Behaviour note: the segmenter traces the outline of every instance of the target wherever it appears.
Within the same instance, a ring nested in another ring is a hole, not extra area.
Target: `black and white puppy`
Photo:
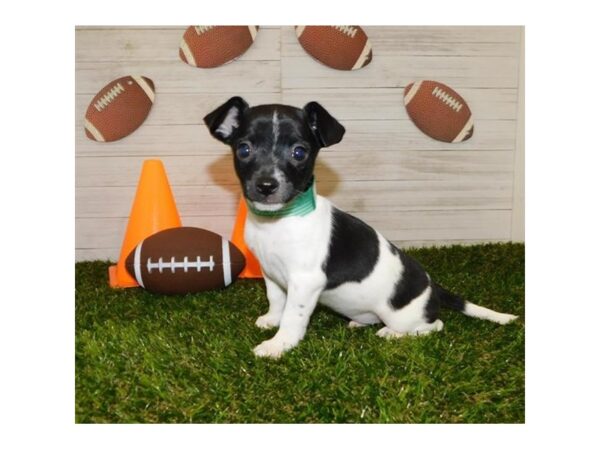
[[[315,159],[320,149],[339,143],[345,132],[345,128],[318,103],[310,102],[303,109],[282,105],[262,105],[251,108],[241,97],[233,97],[203,119],[215,138],[230,146],[233,152],[235,169],[249,208],[245,229],[246,243],[259,260],[264,276],[269,304],[269,311],[257,319],[256,325],[262,328],[280,327],[275,336],[254,348],[255,355],[276,358],[299,343],[304,336],[311,315],[318,301],[350,319],[349,327],[383,323],[376,335],[384,337],[424,334],[442,329],[443,324],[438,315],[441,306],[460,311],[467,315],[505,324],[515,319],[513,315],[499,313],[465,301],[433,282],[422,267],[364,222],[338,209],[326,199],[313,193]]]

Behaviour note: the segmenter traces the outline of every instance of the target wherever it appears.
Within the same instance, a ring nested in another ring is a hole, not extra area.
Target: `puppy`
[[[313,171],[319,150],[340,142],[346,129],[317,102],[309,102],[303,109],[282,105],[263,105],[251,107],[240,97],[234,97],[203,118],[212,136],[231,147],[234,157],[234,164],[249,210],[245,227],[245,241],[260,262],[265,281],[269,307],[268,312],[256,319],[256,326],[263,328],[280,327],[275,335],[254,348],[256,356],[276,358],[297,345],[305,334],[310,317],[318,301],[351,320],[348,326],[355,327],[384,323],[376,335],[386,338],[425,334],[443,329],[443,322],[437,317],[441,306],[459,311],[467,315],[505,324],[515,319],[513,315],[499,313],[465,301],[436,284],[422,267],[367,224],[338,209],[323,197],[316,195]]]

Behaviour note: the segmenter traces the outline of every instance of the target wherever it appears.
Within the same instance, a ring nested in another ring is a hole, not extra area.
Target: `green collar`
[[[316,199],[315,182],[313,181],[309,189],[302,193],[278,210],[270,211],[259,210],[254,207],[251,202],[246,199],[246,202],[249,210],[255,215],[260,216],[274,218],[278,218],[292,216],[303,216],[308,214],[316,209]]]

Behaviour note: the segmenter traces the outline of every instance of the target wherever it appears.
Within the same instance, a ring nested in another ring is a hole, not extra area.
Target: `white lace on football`
[[[433,89],[432,94],[437,97],[441,100],[446,104],[457,112],[461,111],[463,104],[447,93],[442,89],[437,86]]]
[[[169,270],[174,274],[176,269],[183,269],[187,273],[189,269],[194,269],[199,272],[204,268],[208,268],[212,272],[215,265],[212,254],[209,261],[202,261],[199,255],[195,260],[189,261],[187,255],[182,262],[177,262],[173,256],[168,262],[164,262],[162,257],[156,262],[152,262],[152,258],[148,258],[147,263],[147,272],[151,274],[153,269],[158,269],[161,274],[165,270]]]
[[[194,28],[198,35],[200,35],[210,30],[211,29],[215,28],[215,26],[194,26]]]
[[[335,29],[349,36],[349,37],[354,38],[357,32],[358,31],[356,27],[350,26],[333,26]]]
[[[111,102],[121,93],[125,91],[121,83],[118,83],[110,89],[107,94],[101,97],[94,105],[97,110],[101,112]]]

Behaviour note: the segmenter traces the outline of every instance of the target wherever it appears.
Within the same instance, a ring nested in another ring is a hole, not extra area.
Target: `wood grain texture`
[[[397,246],[402,249],[424,247],[438,247],[448,245],[472,245],[486,243],[491,241],[496,242],[509,242],[511,239],[495,238],[493,240],[487,239],[455,239],[443,241],[439,239],[425,240],[390,240]],[[120,253],[120,247],[112,248],[77,248],[75,253],[76,261],[97,260],[107,260],[116,261]]]
[[[179,58],[178,53],[180,43],[187,26],[162,29],[141,28],[88,29],[84,28],[77,30],[76,60],[80,62],[88,61],[92,62],[107,61],[172,61]],[[279,29],[268,29],[260,28],[253,45],[242,55],[236,60],[241,61],[264,61],[269,60],[278,61],[280,57]]]
[[[338,152],[331,150],[322,152],[317,160],[316,175],[319,183],[324,182],[390,180],[421,180],[425,181],[448,180],[468,181],[477,180],[486,183],[512,180],[513,154],[509,151],[488,151],[484,152],[432,150],[427,152],[410,150],[400,151],[372,151],[360,153]],[[206,155],[188,156],[166,156],[162,159],[172,185],[234,185],[238,182],[233,169],[233,161],[230,153],[226,152],[219,156]],[[136,186],[143,158],[125,156],[121,157],[89,157],[76,159],[77,187],[110,186]]]
[[[341,121],[356,120],[372,120],[376,121],[395,120],[410,120],[403,108],[403,86],[400,88],[344,89],[288,89],[283,92],[252,92],[243,96],[249,104],[276,103],[284,102],[301,108],[307,103],[316,99]],[[233,93],[170,93],[166,92],[156,98],[155,106],[144,125],[200,124],[204,115],[230,98]],[[514,89],[486,89],[464,88],[459,93],[467,102],[478,121],[501,120],[514,122],[517,118],[517,99],[518,91]],[[82,124],[85,112],[94,94],[76,94],[76,120],[78,125]],[[377,109],[365,108],[365,104],[377,104]]]
[[[146,158],[160,158],[164,163],[184,225],[199,226],[230,236],[240,192],[229,149],[211,138],[202,122],[203,116],[233,95],[241,95],[251,104],[286,103],[301,107],[308,101],[319,101],[346,126],[346,136],[340,144],[322,151],[316,169],[319,193],[331,199],[337,206],[361,217],[400,247],[519,240],[518,228],[523,219],[517,209],[522,196],[522,153],[516,153],[522,131],[523,102],[522,89],[522,27],[364,27],[373,45],[374,60],[368,67],[349,73],[329,69],[306,55],[298,43],[292,27],[261,27],[253,46],[235,62],[213,69],[195,69],[181,62],[176,52],[186,26],[174,27],[80,27],[76,29],[75,145],[76,149],[76,259],[117,259],[142,163]],[[130,72],[151,77],[156,84],[156,101],[145,123],[133,134],[117,142],[102,145],[83,136],[83,116],[92,96],[109,81]],[[453,87],[467,100],[475,118],[475,135],[468,141],[458,145],[442,143],[423,135],[410,121],[403,106],[403,87],[416,79],[437,79]]]
[[[520,34],[521,27],[500,26],[496,27],[443,27],[427,26],[423,27],[405,26],[401,27],[391,26],[363,26],[373,47],[375,56],[395,56],[400,55],[423,56],[448,56],[449,54],[459,56],[500,56],[513,57],[519,52]],[[306,57],[305,51],[298,45],[296,35],[290,27],[283,27],[282,32],[282,52],[285,56]]]
[[[136,74],[145,76],[153,80],[155,84],[157,97],[165,93],[213,93],[218,92],[235,94],[249,92],[280,92],[280,61],[237,61],[212,69],[201,69],[190,66],[179,60],[171,61],[103,61],[95,62],[85,61],[76,63],[76,93],[93,95],[110,81],[123,75]]]
[[[385,211],[462,210],[474,210],[483,208],[509,210],[512,203],[512,185],[510,180],[483,183],[477,180],[421,181],[417,180],[367,181],[319,181],[318,192],[327,197],[338,207],[350,213]],[[237,184],[219,186],[210,185],[173,185],[172,190],[181,216],[206,216],[235,215],[241,193]],[[82,218],[127,217],[132,205],[131,186],[103,186],[101,187],[79,187],[76,193],[76,216]]]
[[[234,94],[230,93],[164,93],[156,97],[154,106],[143,126],[180,125],[203,125],[202,120],[206,113],[214,109],[229,99]],[[245,95],[245,100],[252,104],[273,103],[281,103],[281,92],[254,92]],[[89,94],[77,94],[76,99],[76,127],[83,128],[83,121],[86,110],[93,96]]]
[[[438,58],[425,56],[392,56],[385,58],[378,58],[374,56],[372,62],[362,70],[347,72],[341,71],[337,75],[332,74],[330,69],[309,57],[282,57],[281,64],[283,89],[297,88],[310,89],[335,88],[401,88],[416,80],[429,79],[444,80],[444,83],[458,90],[465,88],[516,88],[518,84],[518,60],[510,57],[479,57],[449,56]],[[444,64],[439,64],[442,58]]]
[[[525,88],[523,84],[519,90],[518,105],[517,128],[516,134],[514,171],[514,181],[512,197],[513,201],[512,206],[512,214],[511,237],[512,241],[525,242]],[[521,30],[520,57],[520,79],[524,81],[525,71],[525,35],[524,30]]]
[[[359,88],[353,89],[347,88],[325,89],[285,89],[283,93],[283,102],[301,107],[308,102],[317,99],[339,120],[353,120],[366,119],[379,121],[384,120],[410,120],[407,116],[404,106],[404,97],[403,92],[405,85],[395,88],[375,88],[367,89]],[[517,90],[501,88],[496,89],[464,88],[457,91],[470,106],[473,114],[479,120],[516,120]],[[376,104],[378,108],[364,108],[370,104]]]
[[[367,120],[343,121],[346,133],[342,142],[333,148],[323,150],[322,154],[332,152],[351,152],[356,153],[378,151],[401,151],[408,150],[431,151],[472,151],[476,152],[494,150],[512,151],[515,145],[514,136],[515,122],[499,120],[495,121],[481,121],[476,124],[477,130],[473,137],[464,143],[450,144],[434,140],[426,136],[416,128],[410,120],[383,121]],[[229,148],[212,138],[203,124],[176,124],[152,126],[145,123],[139,130],[123,139],[109,143],[99,143],[88,139],[85,135],[82,127],[76,127],[76,153],[78,157],[96,156],[101,157],[140,156],[153,156],[157,157],[211,155],[216,157],[229,152]]]
[[[506,240],[510,238],[510,227],[511,215],[509,210],[477,210],[445,211],[406,211],[401,213],[389,211],[366,212],[354,213],[358,217],[367,222],[379,231],[387,238],[394,241],[413,240],[436,240],[440,242],[466,239],[484,241]],[[81,218],[76,218],[76,248],[119,248],[126,227],[127,218]],[[204,228],[229,237],[233,227],[234,216],[182,216],[184,225]]]

